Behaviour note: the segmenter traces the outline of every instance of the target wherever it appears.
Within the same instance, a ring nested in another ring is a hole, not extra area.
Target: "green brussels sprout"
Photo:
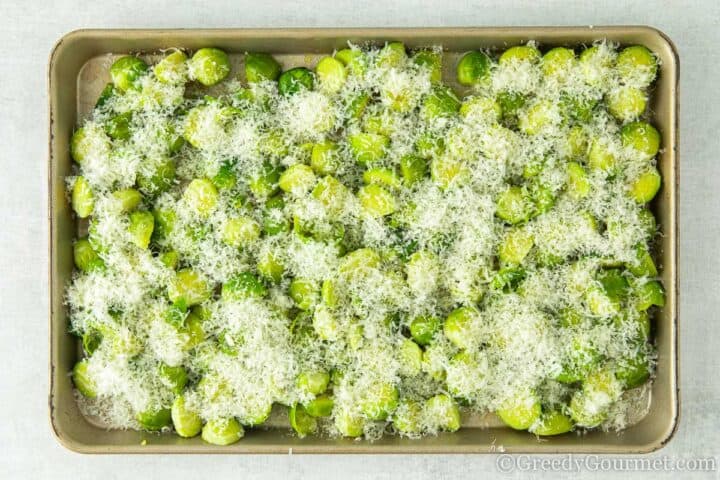
[[[521,264],[532,248],[534,244],[534,238],[531,232],[525,229],[520,228],[509,231],[499,249],[499,257],[501,261],[506,264]]]
[[[501,108],[502,116],[502,120],[505,126],[509,128],[514,127],[518,121],[518,114],[527,101],[526,96],[517,92],[509,91],[507,92],[500,92],[497,97],[497,101]]]
[[[568,162],[567,167],[567,193],[574,199],[579,200],[588,196],[591,188],[590,182],[587,174],[584,168],[579,163],[573,162]]]
[[[552,410],[554,411],[544,412],[540,418],[529,430],[536,435],[543,436],[550,436],[559,435],[571,431],[574,427],[572,419],[558,410]]]
[[[179,255],[176,251],[172,250],[167,252],[163,252],[159,257],[160,261],[167,267],[171,269],[176,269],[179,262]]]
[[[313,315],[312,322],[313,328],[315,332],[321,340],[333,341],[337,339],[340,327],[334,315],[326,305],[322,304],[316,307]]]
[[[361,188],[358,193],[358,197],[362,208],[364,212],[373,217],[383,217],[391,214],[397,211],[398,206],[396,201],[392,194],[382,187],[372,183]]]
[[[229,57],[224,51],[216,48],[201,48],[192,56],[188,63],[190,78],[195,80],[205,86],[211,86],[216,84],[225,79],[229,74],[231,69]]]
[[[357,162],[362,165],[366,165],[374,163],[384,158],[386,154],[386,151],[389,146],[389,138],[383,135],[371,133],[357,133],[359,134],[350,135],[348,139],[351,151]]]
[[[284,191],[297,196],[300,196],[312,189],[316,182],[316,177],[311,167],[304,164],[295,164],[286,169],[279,177],[278,186]]]
[[[319,299],[319,289],[317,283],[308,279],[296,278],[291,283],[289,287],[289,292],[290,296],[294,301],[297,307],[302,310],[309,310],[316,305]]]
[[[161,382],[176,394],[181,394],[188,381],[188,375],[186,370],[181,366],[170,366],[162,363],[159,370]]]
[[[258,255],[257,269],[260,274],[266,279],[276,283],[280,282],[285,271],[285,267],[280,261],[277,255],[271,251],[266,251]]]
[[[143,429],[150,431],[159,431],[171,424],[171,410],[166,408],[160,408],[158,409],[150,409],[145,411],[139,412],[135,415],[135,418]]]
[[[498,61],[500,65],[505,65],[517,62],[527,62],[536,63],[541,59],[541,55],[538,49],[530,45],[522,45],[509,48],[501,54]]]
[[[570,341],[570,348],[567,356],[563,363],[563,368],[556,378],[559,382],[570,384],[583,380],[592,371],[598,367],[602,358],[595,347],[585,339],[576,335]],[[568,321],[580,322],[582,319],[576,311],[572,313],[580,318]]]
[[[161,162],[151,174],[139,173],[137,179],[137,184],[139,189],[142,193],[150,196],[154,196],[169,190],[175,182],[175,162],[171,159],[166,159]]]
[[[231,277],[228,281],[223,284],[221,291],[221,297],[225,300],[238,300],[251,297],[259,298],[263,297],[267,294],[267,290],[259,278],[250,272],[244,272]]]
[[[268,162],[264,162],[260,173],[252,177],[249,181],[248,185],[252,194],[259,198],[265,198],[270,196],[277,192],[280,175],[280,169]]]
[[[333,397],[327,394],[321,394],[309,402],[304,406],[307,414],[313,417],[327,417],[331,416],[334,406],[334,401]]]
[[[645,110],[647,105],[647,94],[642,90],[634,87],[624,86],[610,93],[607,100],[608,110],[616,119],[624,123],[637,120]]]
[[[132,112],[125,112],[112,117],[106,123],[104,127],[105,133],[111,138],[115,140],[128,140],[131,136],[130,125],[132,118]]]
[[[152,213],[147,211],[136,211],[130,213],[129,218],[130,221],[128,229],[131,242],[142,249],[147,249],[149,245],[154,227],[154,217]]]
[[[218,193],[216,188],[210,180],[206,179],[194,179],[187,186],[183,194],[183,198],[191,209],[198,215],[202,217],[208,217],[216,207],[218,199]]]
[[[645,122],[633,122],[624,126],[621,130],[621,137],[623,145],[631,148],[648,158],[655,156],[659,150],[661,141],[659,132],[651,125]]]
[[[596,45],[585,49],[580,55],[579,62],[580,71],[589,85],[598,86],[606,82],[610,73],[613,61],[612,53],[606,48],[601,48]]]
[[[612,373],[604,369],[593,373],[587,377],[583,383],[583,387],[573,395],[569,407],[569,412],[573,420],[579,426],[590,428],[597,426],[607,418],[608,411],[612,403],[615,402],[622,392],[622,388],[621,384]]]
[[[237,179],[233,163],[229,162],[224,162],[220,167],[217,174],[211,179],[212,182],[218,190],[227,190],[231,189],[236,185]]]
[[[124,56],[115,61],[110,68],[110,76],[115,87],[122,92],[131,89],[139,89],[138,80],[148,71],[148,65],[142,60],[133,56]]]
[[[655,56],[650,50],[643,46],[635,45],[623,49],[618,55],[616,61],[616,67],[621,80],[626,84],[635,86],[639,88],[644,88],[650,85],[656,77],[658,63]]]
[[[398,355],[401,366],[400,370],[403,375],[413,376],[418,374],[421,372],[423,351],[415,342],[410,339],[404,339],[400,345]]]
[[[153,210],[154,219],[155,219],[153,232],[157,238],[162,239],[166,237],[173,229],[176,215],[174,211],[170,210]]]
[[[644,276],[653,277],[657,276],[658,272],[656,266],[646,245],[640,244],[636,247],[636,262],[627,265],[628,270],[634,275],[640,277]]]
[[[616,169],[618,161],[617,157],[609,147],[609,146],[599,140],[595,140],[591,143],[588,155],[588,165],[595,170],[599,170],[612,173]]]
[[[532,392],[528,392],[508,400],[496,411],[497,414],[504,423],[515,430],[527,430],[536,422],[540,419],[541,413],[541,405],[536,395]]]
[[[472,330],[473,326],[476,322],[479,314],[477,310],[471,307],[460,307],[449,314],[443,325],[443,332],[448,339],[456,346],[461,349],[469,348],[473,339]]]
[[[291,407],[288,414],[291,427],[293,428],[300,438],[302,438],[308,435],[313,434],[317,431],[317,421],[315,417],[310,415],[302,405],[296,404]]]
[[[486,78],[490,72],[491,60],[485,53],[478,51],[472,51],[465,54],[460,60],[457,65],[457,79],[459,84],[468,86],[476,84]]]
[[[491,284],[493,289],[506,292],[514,291],[525,278],[526,272],[523,268],[517,267],[510,266],[501,268],[493,278]]]
[[[272,55],[265,53],[247,53],[245,56],[245,72],[246,80],[250,83],[260,82],[269,80],[274,81],[278,79],[282,70],[280,64],[276,61]]]
[[[236,419],[232,418],[220,419],[209,420],[203,427],[201,437],[206,442],[215,445],[225,446],[238,442],[244,435],[244,429]]]
[[[639,203],[646,203],[652,200],[658,192],[661,186],[662,178],[657,169],[653,167],[644,172],[630,184],[630,191],[631,197]]]
[[[335,54],[335,58],[341,62],[347,68],[349,72],[355,75],[360,75],[363,73],[365,66],[364,62],[365,58],[363,52],[357,49],[351,49],[347,48],[339,50]]]
[[[430,79],[431,83],[440,83],[442,80],[442,57],[440,52],[432,50],[419,50],[412,55],[412,60],[415,64],[425,68],[429,71]]]
[[[654,305],[661,308],[665,306],[665,292],[660,282],[656,281],[650,281],[642,284],[637,288],[636,294],[638,298],[636,308],[641,311],[645,311]]]
[[[73,246],[73,254],[75,266],[81,271],[88,272],[95,270],[103,269],[105,266],[104,262],[90,244],[89,240],[85,237],[76,241]]]
[[[603,287],[609,298],[617,300],[625,298],[627,296],[629,289],[629,283],[621,270],[616,268],[601,269],[596,276],[597,279]]]
[[[173,403],[171,410],[171,417],[175,431],[178,435],[184,438],[189,438],[197,436],[202,431],[202,420],[199,414],[187,408],[185,398],[182,396],[177,396]]]
[[[84,160],[92,155],[109,153],[110,146],[110,142],[103,129],[86,126],[75,131],[71,139],[70,150],[71,156],[78,164],[82,164]]]
[[[423,412],[421,404],[417,402],[403,399],[399,404],[393,415],[392,422],[396,430],[401,433],[415,435],[421,433],[422,429],[421,421]]]
[[[88,181],[82,176],[76,177],[72,190],[71,199],[72,207],[76,214],[80,218],[87,218],[93,213],[94,207],[94,195]]]
[[[650,370],[649,359],[642,353],[628,359],[623,360],[615,371],[615,375],[617,379],[624,384],[625,388],[631,389],[639,386],[646,382],[650,375]]]
[[[576,63],[575,52],[571,49],[560,47],[556,47],[545,53],[542,58],[541,69],[545,76],[560,81],[564,81],[567,77],[568,73],[574,68]]]
[[[260,237],[261,229],[260,225],[251,218],[244,216],[229,218],[222,230],[222,238],[223,242],[233,247],[240,248],[246,247],[251,244]]]
[[[108,82],[101,92],[96,102],[95,107],[97,109],[101,108],[106,105],[108,101],[116,95],[116,91],[114,85]]]
[[[503,220],[511,224],[517,224],[525,221],[529,219],[532,213],[533,207],[527,196],[520,187],[512,186],[500,194],[496,202],[496,215]]]
[[[99,347],[102,342],[103,338],[102,333],[97,329],[91,326],[82,336],[82,341],[83,349],[88,356],[92,355]]]
[[[360,407],[362,412],[368,419],[377,421],[384,420],[397,408],[398,402],[398,391],[396,387],[390,383],[384,382],[379,382],[367,387],[360,402]]]
[[[585,301],[591,313],[596,316],[607,318],[618,314],[620,310],[620,301],[616,298],[612,298],[603,288],[592,286],[585,291]]]
[[[201,303],[210,297],[211,290],[205,279],[195,272],[188,269],[177,271],[174,277],[168,286],[168,297],[173,304],[184,303],[187,307]]]
[[[122,212],[129,212],[133,210],[140,204],[142,200],[142,196],[140,192],[136,190],[131,188],[132,189],[126,189],[114,191],[112,195],[119,205]]]
[[[375,167],[374,168],[370,168],[363,173],[363,182],[368,185],[373,184],[391,188],[392,189],[397,189],[401,187],[401,182],[393,169]]]
[[[427,121],[444,117],[451,117],[458,114],[461,104],[455,93],[450,88],[441,86],[436,86],[431,93],[426,96],[421,107],[421,117]]]
[[[542,132],[547,127],[553,123],[553,105],[548,101],[538,101],[530,106],[521,117],[520,115],[518,125],[521,131],[529,135],[536,135]]]
[[[335,415],[334,422],[335,427],[342,436],[347,437],[358,437],[362,435],[364,430],[364,419],[360,416],[346,411],[342,411]]]
[[[409,327],[411,335],[415,342],[422,346],[427,346],[432,342],[437,332],[441,329],[442,323],[438,318],[429,316],[419,316],[412,320]]]
[[[405,185],[411,185],[421,180],[426,176],[428,169],[428,165],[425,159],[416,155],[408,154],[400,158],[400,169]]]
[[[95,398],[97,395],[97,387],[94,380],[91,377],[88,372],[88,364],[86,360],[81,360],[75,364],[72,372],[72,376],[75,386],[82,395],[88,398]]]
[[[438,394],[426,400],[424,408],[428,416],[435,425],[439,429],[451,432],[457,431],[461,425],[460,412],[456,403],[448,396],[444,394]]]
[[[337,170],[340,159],[338,154],[339,148],[335,142],[327,140],[321,143],[317,143],[313,145],[311,153],[311,160],[310,164],[315,173],[322,175],[327,175],[331,174]]]
[[[316,73],[321,89],[328,93],[335,93],[341,89],[345,82],[347,77],[347,73],[345,67],[342,62],[332,57],[325,57],[319,61],[316,67]]]
[[[470,176],[470,170],[465,162],[449,155],[444,155],[441,157],[433,158],[430,164],[430,171],[432,180],[444,190],[454,186],[465,184]]]
[[[401,42],[388,42],[380,51],[378,57],[378,64],[383,67],[390,68],[396,68],[402,66],[407,60],[407,55],[405,45]]]
[[[188,78],[188,70],[187,57],[184,52],[177,50],[162,58],[154,67],[154,72],[157,79],[161,82],[167,84],[181,84],[186,82]]]
[[[306,392],[314,395],[318,395],[323,393],[327,390],[330,379],[329,373],[322,371],[315,371],[311,372],[302,372],[298,377],[296,381],[297,387],[304,392]]]
[[[282,73],[279,78],[278,89],[281,95],[286,96],[292,95],[304,90],[312,90],[314,86],[314,77],[312,72],[306,68],[302,67],[296,67]]]
[[[461,116],[472,121],[482,121],[492,123],[499,121],[502,114],[502,108],[498,102],[492,98],[481,96],[473,96],[475,97],[466,98],[462,104],[459,111]]]

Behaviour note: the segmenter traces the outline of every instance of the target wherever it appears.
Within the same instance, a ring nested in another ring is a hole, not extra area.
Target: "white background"
[[[651,24],[666,32],[676,43],[681,56],[681,256],[681,426],[671,443],[655,455],[679,458],[713,456],[720,461],[720,357],[717,344],[720,327],[720,256],[718,252],[720,210],[720,3],[715,1],[574,1],[404,1],[336,0],[331,2],[256,0],[193,1],[63,0],[44,2],[0,0],[0,479],[83,478],[101,479],[180,478],[345,478],[480,479],[497,473],[495,456],[124,456],[84,456],[68,452],[56,443],[49,428],[47,406],[48,312],[46,191],[47,131],[46,65],[52,45],[61,35],[73,29],[89,27],[204,27],[562,25]],[[655,478],[685,478],[685,474],[657,472]],[[687,475],[691,478],[720,478],[719,472]],[[606,473],[591,473],[587,476],[608,478]],[[561,477],[576,478],[577,474],[563,473]]]

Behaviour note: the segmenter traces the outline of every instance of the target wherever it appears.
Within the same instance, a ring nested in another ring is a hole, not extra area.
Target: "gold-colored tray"
[[[679,411],[677,367],[678,303],[677,253],[678,239],[678,55],[673,43],[660,31],[645,26],[619,26],[611,27],[539,27],[295,29],[143,30],[82,30],[69,33],[58,41],[49,59],[50,149],[48,168],[49,207],[50,363],[50,385],[49,406],[52,428],[59,442],[71,450],[88,453],[477,453],[498,451],[537,453],[636,453],[657,450],[670,440],[677,426]],[[477,48],[502,49],[534,39],[543,47],[587,45],[602,38],[623,44],[644,44],[658,55],[661,64],[650,107],[653,114],[652,122],[662,134],[663,144],[657,162],[665,183],[652,205],[662,232],[657,254],[668,301],[655,320],[658,355],[657,374],[649,393],[647,413],[620,434],[595,431],[585,434],[572,433],[540,440],[532,434],[502,427],[490,417],[473,419],[457,432],[414,440],[388,436],[374,442],[314,437],[299,439],[286,428],[275,427],[251,430],[238,444],[222,447],[206,444],[199,438],[183,439],[174,435],[105,429],[82,416],[74,399],[70,371],[78,355],[77,340],[67,333],[67,315],[63,304],[64,289],[73,271],[72,241],[78,229],[66,200],[64,179],[71,171],[69,140],[79,118],[88,113],[108,78],[109,54],[152,53],[171,47],[194,49],[212,45],[226,50],[236,62],[246,50],[272,53],[284,64],[312,64],[317,57],[343,47],[349,42],[366,43],[400,40],[410,47],[443,45],[450,65],[458,54]]]

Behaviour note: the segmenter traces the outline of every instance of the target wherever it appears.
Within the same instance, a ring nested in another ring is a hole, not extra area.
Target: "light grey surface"
[[[598,0],[594,2],[520,1],[321,1],[229,0],[215,2],[145,1],[116,0],[35,2],[0,0],[0,189],[0,407],[0,478],[160,478],[189,478],[201,476],[282,479],[311,477],[326,478],[480,478],[497,473],[496,456],[277,456],[113,456],[81,456],[64,450],[53,438],[48,423],[47,260],[46,189],[47,131],[46,64],[51,47],[62,34],[77,28],[108,27],[435,26],[617,24],[654,24],[675,41],[681,55],[681,305],[681,425],[673,441],[655,456],[678,458],[715,456],[720,461],[720,357],[717,353],[720,304],[720,257],[716,251],[720,234],[720,102],[718,98],[720,74],[720,3],[710,0],[696,2],[652,1],[636,2]],[[687,474],[693,478],[720,478],[718,472]],[[655,478],[685,477],[681,473],[655,472]],[[609,478],[609,473],[589,472],[588,477]],[[577,477],[576,473],[563,472],[561,478]]]

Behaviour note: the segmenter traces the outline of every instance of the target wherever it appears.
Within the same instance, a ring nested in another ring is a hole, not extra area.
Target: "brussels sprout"
[[[303,90],[312,90],[314,86],[314,77],[311,71],[303,67],[298,67],[285,71],[280,75],[278,87],[280,94],[287,96],[295,94]]]
[[[86,360],[81,360],[75,364],[72,372],[73,382],[80,393],[87,398],[95,398],[97,395],[97,387],[95,382],[88,373],[88,364]]]
[[[625,86],[620,88],[609,95],[607,102],[609,112],[617,119],[624,123],[636,120],[645,111],[647,104],[647,96],[645,92],[637,88]]]
[[[317,421],[315,417],[310,415],[302,405],[296,404],[291,407],[288,414],[291,427],[297,432],[299,437],[302,438],[310,434],[314,434],[317,430]]]
[[[333,397],[327,394],[321,394],[309,402],[304,406],[307,414],[313,417],[327,417],[331,416],[334,406],[334,401]]]
[[[176,251],[172,250],[167,252],[164,252],[158,257],[163,264],[167,267],[174,270],[177,266],[179,262],[179,255]]]
[[[380,255],[374,250],[370,248],[362,248],[349,253],[342,258],[339,269],[342,274],[352,274],[365,269],[377,268],[380,266],[381,260]]]
[[[654,262],[650,253],[646,245],[640,244],[636,247],[636,262],[631,264],[627,265],[628,270],[634,275],[640,277],[644,276],[653,277],[657,276],[658,272]]]
[[[457,79],[459,84],[468,86],[476,84],[487,77],[490,72],[491,61],[487,55],[479,51],[472,51],[465,54],[460,60],[457,65]]]
[[[301,196],[310,190],[316,184],[316,177],[311,167],[303,164],[296,164],[291,166],[280,175],[278,183],[279,187],[284,191],[297,196]]]
[[[130,221],[128,229],[131,242],[141,249],[146,249],[148,248],[154,227],[154,217],[152,213],[147,211],[138,211],[130,213],[129,219]]]
[[[612,373],[606,370],[600,370],[588,376],[584,382],[582,389],[574,394],[569,405],[569,411],[573,420],[580,426],[590,428],[597,426],[606,419],[610,406],[620,395],[622,391],[621,385]]]
[[[135,415],[135,418],[144,429],[150,431],[159,431],[171,424],[171,410],[166,408],[160,408],[158,409],[152,409],[140,412]]]
[[[392,421],[395,428],[398,432],[405,434],[419,434],[422,430],[421,421],[423,412],[421,404],[417,402],[406,400],[401,400],[393,415]]]
[[[567,190],[569,195],[574,199],[579,200],[588,196],[590,192],[591,186],[585,169],[579,164],[575,162],[568,162],[567,167]]]
[[[574,425],[571,419],[560,411],[555,410],[548,412],[544,412],[540,418],[530,429],[531,432],[540,436],[550,436],[562,434],[570,431],[573,429]]]
[[[581,381],[587,377],[588,373],[597,368],[602,358],[596,348],[586,339],[580,336],[574,336],[569,343],[570,348],[566,358],[563,364],[563,369],[555,379],[561,382],[569,384]],[[577,320],[569,320],[578,322],[582,321],[582,316]],[[572,313],[579,316],[577,312]]]
[[[519,117],[519,123],[518,125],[521,131],[529,135],[536,135],[548,126],[552,125],[554,116],[553,105],[547,101],[539,101],[530,106],[525,113]]]
[[[534,238],[531,232],[521,228],[512,230],[507,234],[499,250],[499,257],[502,262],[508,264],[521,264],[532,248],[534,244]]]
[[[442,58],[441,53],[433,50],[420,50],[415,52],[412,58],[413,63],[427,69],[429,73],[431,83],[440,83],[442,80]]]
[[[328,175],[334,173],[337,169],[340,162],[338,151],[339,149],[337,144],[332,141],[326,141],[312,145],[311,162],[310,164],[315,173],[323,175]]]
[[[503,220],[511,224],[515,224],[523,222],[529,219],[532,213],[533,207],[527,196],[520,187],[512,186],[500,194],[496,202],[496,215]]]
[[[321,340],[333,341],[337,339],[340,327],[334,315],[326,305],[321,304],[316,307],[314,312],[312,321],[313,327],[316,333]]]
[[[534,393],[528,392],[508,400],[498,409],[496,413],[505,424],[516,430],[526,430],[539,420],[541,413],[541,406],[538,399]]]
[[[629,284],[626,277],[625,277],[620,269],[611,268],[609,269],[603,269],[598,272],[597,279],[603,287],[609,298],[616,300],[626,298],[629,288]]]
[[[100,108],[104,106],[110,99],[114,97],[117,93],[113,84],[108,82],[99,95],[94,108]]]
[[[418,374],[421,372],[423,351],[416,343],[409,339],[404,339],[400,346],[398,355],[401,365],[400,372],[406,375],[413,376]]]
[[[470,347],[473,340],[472,330],[474,325],[477,321],[479,314],[477,310],[471,307],[460,307],[449,314],[443,325],[443,332],[448,339],[456,346],[461,349],[465,349]]]
[[[117,190],[112,194],[122,212],[129,212],[133,210],[140,204],[142,200],[142,196],[140,192],[134,189],[124,189],[122,190]]]
[[[334,216],[341,214],[345,206],[345,202],[350,194],[346,187],[335,178],[328,175],[320,180],[316,185],[312,192],[312,196],[323,204],[329,214]]]
[[[174,277],[168,286],[168,297],[173,304],[184,303],[187,307],[201,303],[210,297],[211,290],[206,281],[197,273],[188,269],[177,271]]]
[[[418,155],[423,158],[428,159],[439,156],[445,151],[445,143],[443,138],[437,137],[429,133],[425,133],[418,138],[415,145]]]
[[[208,217],[215,208],[218,200],[218,193],[216,188],[210,180],[206,179],[193,179],[186,188],[183,194],[183,198],[190,208],[198,215],[202,217]]]
[[[651,168],[643,173],[630,184],[630,193],[633,199],[640,203],[646,203],[650,201],[655,197],[661,186],[662,179],[660,174],[655,168]]]
[[[350,148],[357,162],[363,165],[371,164],[385,158],[386,151],[389,146],[389,140],[386,136],[372,133],[358,133],[348,137]]]
[[[654,305],[663,308],[665,305],[665,292],[659,281],[650,281],[642,284],[638,287],[636,294],[638,298],[636,308],[641,311],[644,311]]]
[[[231,69],[229,57],[224,51],[216,48],[200,48],[192,57],[188,63],[190,78],[196,80],[204,86],[211,86],[216,84],[225,79],[229,74]]]
[[[334,417],[334,424],[339,433],[343,436],[348,437],[358,437],[363,434],[364,426],[364,420],[361,416],[345,411],[341,411]]]
[[[97,328],[91,327],[86,330],[82,336],[82,345],[86,355],[91,356],[99,347],[102,342],[103,338],[102,334]]]
[[[267,292],[266,288],[260,280],[255,275],[250,272],[245,272],[235,275],[222,285],[221,295],[224,300],[238,300],[251,297],[260,298],[265,296]]]
[[[223,229],[222,234],[223,242],[233,247],[240,248],[247,246],[259,238],[261,230],[260,225],[251,218],[244,216],[228,219]]]
[[[386,168],[374,167],[376,168],[370,168],[363,173],[363,182],[368,185],[373,184],[391,188],[392,189],[397,189],[401,187],[401,182],[394,170]]]
[[[585,301],[591,313],[596,316],[606,318],[618,314],[620,310],[620,303],[617,298],[613,298],[602,288],[592,286],[585,291]]]
[[[266,279],[276,283],[280,282],[285,271],[285,267],[279,260],[278,256],[270,251],[262,253],[258,256],[257,271]]]
[[[562,94],[559,105],[563,119],[577,123],[588,123],[592,118],[599,101],[598,99],[592,96],[582,95],[572,95]]]
[[[448,396],[444,394],[438,394],[426,400],[424,408],[428,416],[435,425],[439,429],[451,432],[457,431],[461,425],[460,412],[456,403]]]
[[[450,88],[441,86],[436,86],[431,93],[426,96],[421,107],[421,117],[428,121],[444,117],[450,117],[456,115],[460,109],[461,103],[455,94]]]
[[[124,56],[115,61],[110,68],[110,75],[113,83],[116,88],[123,92],[130,89],[139,89],[138,80],[148,71],[148,66],[145,62],[138,58],[133,56]]]
[[[453,186],[457,186],[466,183],[470,175],[470,170],[464,161],[452,157],[448,155],[432,159],[430,166],[430,171],[432,180],[443,189],[447,189]]]
[[[280,175],[280,170],[268,162],[264,162],[260,173],[250,178],[248,185],[252,194],[259,198],[265,198],[272,195],[277,192]]]
[[[580,54],[579,63],[580,70],[588,84],[594,86],[598,86],[606,82],[613,62],[613,56],[609,49],[600,47],[596,45],[586,49]]]
[[[624,126],[621,131],[621,137],[623,145],[630,148],[648,158],[655,156],[658,153],[661,141],[659,132],[651,125],[645,122],[633,122]]]
[[[392,194],[382,187],[372,183],[361,188],[358,193],[358,197],[362,208],[364,212],[373,217],[381,217],[389,215],[393,213],[397,210],[397,203]]]
[[[526,272],[523,268],[510,266],[508,267],[501,268],[493,278],[491,284],[492,288],[496,290],[501,290],[507,293],[507,292],[514,291],[525,278],[526,276]]]
[[[413,292],[421,296],[430,295],[437,288],[440,266],[438,258],[431,252],[424,250],[420,250],[411,254],[406,266],[406,270],[407,284]]]
[[[530,45],[523,45],[519,46],[511,47],[501,54],[498,61],[500,65],[505,65],[517,62],[529,62],[533,63],[537,62],[541,59],[541,55],[538,49]]]
[[[86,272],[104,268],[105,265],[103,261],[92,247],[86,236],[85,237],[76,241],[73,246],[73,254],[75,266],[81,271]]]
[[[588,154],[588,163],[590,168],[607,172],[612,172],[616,169],[618,161],[616,156],[609,146],[598,140],[594,140],[591,145]]]
[[[290,296],[295,302],[296,306],[302,310],[309,310],[317,304],[319,297],[319,289],[317,283],[308,279],[296,278],[291,283],[289,287],[289,292]]]
[[[398,402],[398,391],[396,387],[390,383],[384,382],[379,382],[367,387],[360,402],[360,407],[362,412],[368,419],[377,421],[384,420],[397,408]]]
[[[229,162],[224,162],[220,167],[217,174],[211,179],[212,182],[218,190],[227,190],[231,189],[235,186],[237,181],[237,177],[235,172],[233,163]]]
[[[644,46],[637,45],[624,48],[618,55],[616,61],[616,67],[621,80],[626,84],[635,86],[639,88],[643,88],[648,86],[652,83],[656,76],[657,70],[657,61],[655,55]]]
[[[405,45],[401,42],[389,42],[380,51],[378,57],[378,64],[383,67],[392,68],[396,68],[402,66],[407,60],[407,55]]]
[[[181,84],[186,82],[188,78],[188,70],[187,57],[184,52],[177,50],[162,58],[154,67],[154,72],[156,77],[160,82],[168,84]]]
[[[188,381],[187,371],[181,366],[170,366],[162,363],[159,370],[161,382],[173,391],[173,393],[180,394],[183,390]]]
[[[426,176],[428,168],[426,160],[419,156],[408,154],[400,158],[400,169],[405,185],[411,185],[421,180]]]
[[[173,403],[171,410],[171,417],[175,431],[180,436],[186,438],[194,437],[200,433],[202,429],[202,420],[199,414],[187,408],[184,396],[178,396]]]
[[[545,76],[559,81],[563,81],[567,78],[568,74],[575,66],[576,61],[575,52],[571,49],[560,47],[556,47],[545,53],[542,58],[541,69]]]
[[[312,372],[303,372],[297,377],[296,384],[299,389],[310,394],[317,395],[324,393],[327,390],[330,379],[330,375],[324,371],[316,371]]]
[[[76,214],[80,218],[86,218],[92,214],[94,209],[94,195],[88,181],[83,176],[77,176],[72,189],[71,199],[72,207]]]
[[[516,125],[518,121],[518,113],[525,104],[528,99],[522,94],[517,92],[510,91],[498,93],[497,101],[501,108],[503,124],[508,127],[512,127]]]
[[[437,318],[429,316],[419,316],[412,320],[409,327],[412,338],[420,345],[424,346],[428,345],[432,342],[435,335],[440,329],[443,323]]]
[[[85,126],[75,131],[71,137],[70,152],[72,157],[78,164],[82,164],[88,157],[98,154],[105,154],[109,152],[110,142],[103,129],[97,128],[90,126]]]
[[[225,419],[216,419],[208,421],[203,427],[201,437],[206,442],[215,445],[225,446],[238,442],[244,435],[244,429],[235,418],[227,418]]]
[[[154,220],[154,230],[153,232],[156,238],[163,239],[173,230],[176,216],[175,212],[172,210],[153,210]]]
[[[363,72],[365,67],[364,60],[365,58],[363,52],[359,50],[346,48],[340,50],[335,53],[335,58],[341,62],[347,68],[349,72],[355,75],[361,75]]]
[[[139,189],[142,193],[150,196],[154,196],[169,190],[175,181],[175,162],[170,159],[165,159],[157,165],[154,171],[150,174],[139,172],[137,179],[137,184]]]
[[[132,112],[125,112],[111,117],[106,123],[104,127],[105,133],[111,138],[115,140],[128,140],[131,136],[130,125],[132,118]]]
[[[282,70],[280,64],[276,61],[272,55],[265,53],[247,53],[245,56],[245,72],[246,80],[250,83],[260,82],[269,80],[273,81],[277,80]]]
[[[627,359],[620,363],[615,373],[616,378],[628,389],[637,387],[646,382],[650,375],[650,370],[649,359],[643,354],[639,354],[634,357]]]
[[[346,80],[347,74],[345,67],[340,61],[332,57],[325,57],[319,61],[316,67],[316,74],[322,90],[329,93],[335,93],[341,89]]]
[[[488,97],[478,96],[465,99],[461,106],[459,111],[461,116],[471,121],[480,121],[492,123],[498,122],[502,114],[502,108],[496,100]]]

